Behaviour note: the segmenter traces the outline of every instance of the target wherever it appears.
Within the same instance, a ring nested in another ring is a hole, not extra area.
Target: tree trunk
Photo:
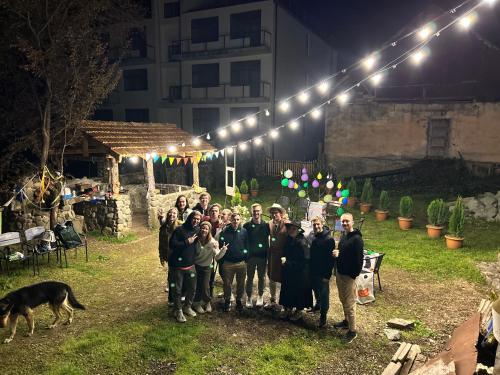
[[[49,154],[50,146],[50,139],[51,117],[51,97],[49,94],[44,110],[42,122],[42,127],[41,131],[42,135],[42,147],[40,159],[40,170],[43,171],[47,164]]]

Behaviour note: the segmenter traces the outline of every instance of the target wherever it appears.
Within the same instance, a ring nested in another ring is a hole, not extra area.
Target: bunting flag
[[[214,154],[217,159],[219,155],[219,151],[216,151]]]
[[[161,156],[161,163],[163,164],[167,158],[167,156]]]
[[[201,156],[203,157],[200,159],[204,162],[207,160],[208,156],[209,155],[205,154]]]
[[[170,165],[172,165],[174,161],[175,158],[174,157],[170,157],[168,158],[169,160]]]
[[[146,153],[145,158],[146,162],[147,160],[148,162],[151,157],[150,153]]]
[[[158,161],[160,157],[158,155],[154,155],[153,158],[153,162],[157,162]]]
[[[184,161],[184,165],[187,165],[189,161],[189,158],[188,157],[184,157],[183,160]]]
[[[200,161],[202,157],[202,153],[197,153],[196,157],[196,161],[199,162]]]
[[[221,151],[220,149],[221,156],[224,156],[224,149],[222,149]]]
[[[189,160],[190,163],[191,161],[191,164],[195,164],[193,162],[193,157],[190,157]]]
[[[182,158],[178,157],[176,159],[177,165],[180,165]]]

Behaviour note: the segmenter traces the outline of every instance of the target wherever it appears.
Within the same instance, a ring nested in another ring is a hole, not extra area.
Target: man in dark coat
[[[196,250],[196,243],[201,217],[201,213],[197,211],[193,211],[187,218],[184,224],[174,230],[169,242],[171,253],[168,260],[169,266],[173,272],[175,286],[173,289],[175,312],[175,316],[178,322],[186,322],[184,314],[194,318],[196,314],[192,307],[196,286],[196,271],[194,261]],[[184,285],[185,289],[185,302],[183,308],[181,298]]]
[[[336,278],[339,297],[344,311],[344,320],[333,325],[337,328],[349,328],[343,340],[347,343],[351,342],[357,337],[355,312],[356,304],[356,290],[355,279],[360,274],[363,264],[363,242],[361,234],[359,230],[353,228],[354,222],[352,214],[346,213],[341,216],[340,220],[345,233],[341,238],[339,244],[339,250],[334,250],[333,254],[337,259],[337,271]]]
[[[308,262],[309,256],[309,248],[299,223],[294,222],[285,224],[288,236],[285,243],[282,261],[282,282],[279,302],[285,309],[285,317],[290,317],[291,320],[299,320],[302,316],[302,312],[304,308],[312,307],[313,302],[312,297],[312,292],[309,280],[309,266]],[[296,309],[292,315],[292,308]]]
[[[313,230],[310,234],[308,238],[310,245],[310,273],[311,283],[316,299],[316,305],[319,305],[320,311],[320,316],[319,327],[323,327],[326,323],[326,319],[329,306],[330,279],[332,275],[333,263],[333,251],[335,248],[335,242],[328,229],[324,227],[323,219],[320,215],[312,219]]]

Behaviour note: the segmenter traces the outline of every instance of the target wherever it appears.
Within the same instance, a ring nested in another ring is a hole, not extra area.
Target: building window
[[[132,69],[123,71],[124,89],[126,91],[131,91],[148,90],[147,69]]]
[[[218,62],[213,64],[197,64],[192,66],[192,88],[210,87],[214,87],[219,86],[219,66]]]
[[[92,118],[93,120],[106,121],[112,121],[113,119],[113,110],[111,109],[96,109]]]
[[[133,57],[140,57],[142,58],[147,57],[147,52],[146,31],[144,27],[144,29],[132,28],[129,33],[130,49],[128,56]]]
[[[178,2],[168,2],[164,4],[164,18],[169,18],[178,17],[180,14],[180,3]]]
[[[139,14],[148,19],[152,17],[152,7],[151,0],[133,0],[134,5],[137,7]]]
[[[191,39],[192,43],[202,43],[216,41],[218,40],[218,17],[210,17],[208,18],[195,19],[191,20]]]
[[[136,122],[149,122],[149,109],[145,108],[147,109],[125,109],[125,121]]]
[[[193,132],[198,135],[213,131],[218,128],[220,123],[220,119],[219,108],[193,108]]]
[[[261,43],[260,37],[261,27],[261,10],[256,10],[254,11],[245,12],[241,13],[231,14],[230,19],[230,35],[231,39],[249,38],[250,45],[253,46],[260,45]]]
[[[449,144],[450,123],[450,119],[430,119],[428,127],[427,152],[428,157],[439,158],[443,158],[447,156]]]
[[[260,83],[261,67],[260,60],[253,60],[253,61],[231,62],[231,86],[249,86],[249,91],[248,95],[251,97],[256,97],[260,96]]]

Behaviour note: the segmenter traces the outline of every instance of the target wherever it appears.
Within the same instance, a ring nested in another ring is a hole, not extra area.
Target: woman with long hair
[[[177,209],[178,213],[178,219],[182,221],[185,221],[191,210],[190,210],[188,201],[186,196],[182,194],[177,197],[175,204],[175,208]]]
[[[178,212],[176,208],[171,208],[167,213],[165,218],[160,219],[161,224],[159,232],[159,256],[161,264],[167,272],[167,286],[166,291],[169,291],[168,299],[169,304],[173,304],[173,293],[171,293],[170,289],[174,283],[173,272],[169,271],[167,265],[169,257],[171,254],[171,250],[169,246],[169,242],[172,235],[175,229],[183,223],[177,217]]]

